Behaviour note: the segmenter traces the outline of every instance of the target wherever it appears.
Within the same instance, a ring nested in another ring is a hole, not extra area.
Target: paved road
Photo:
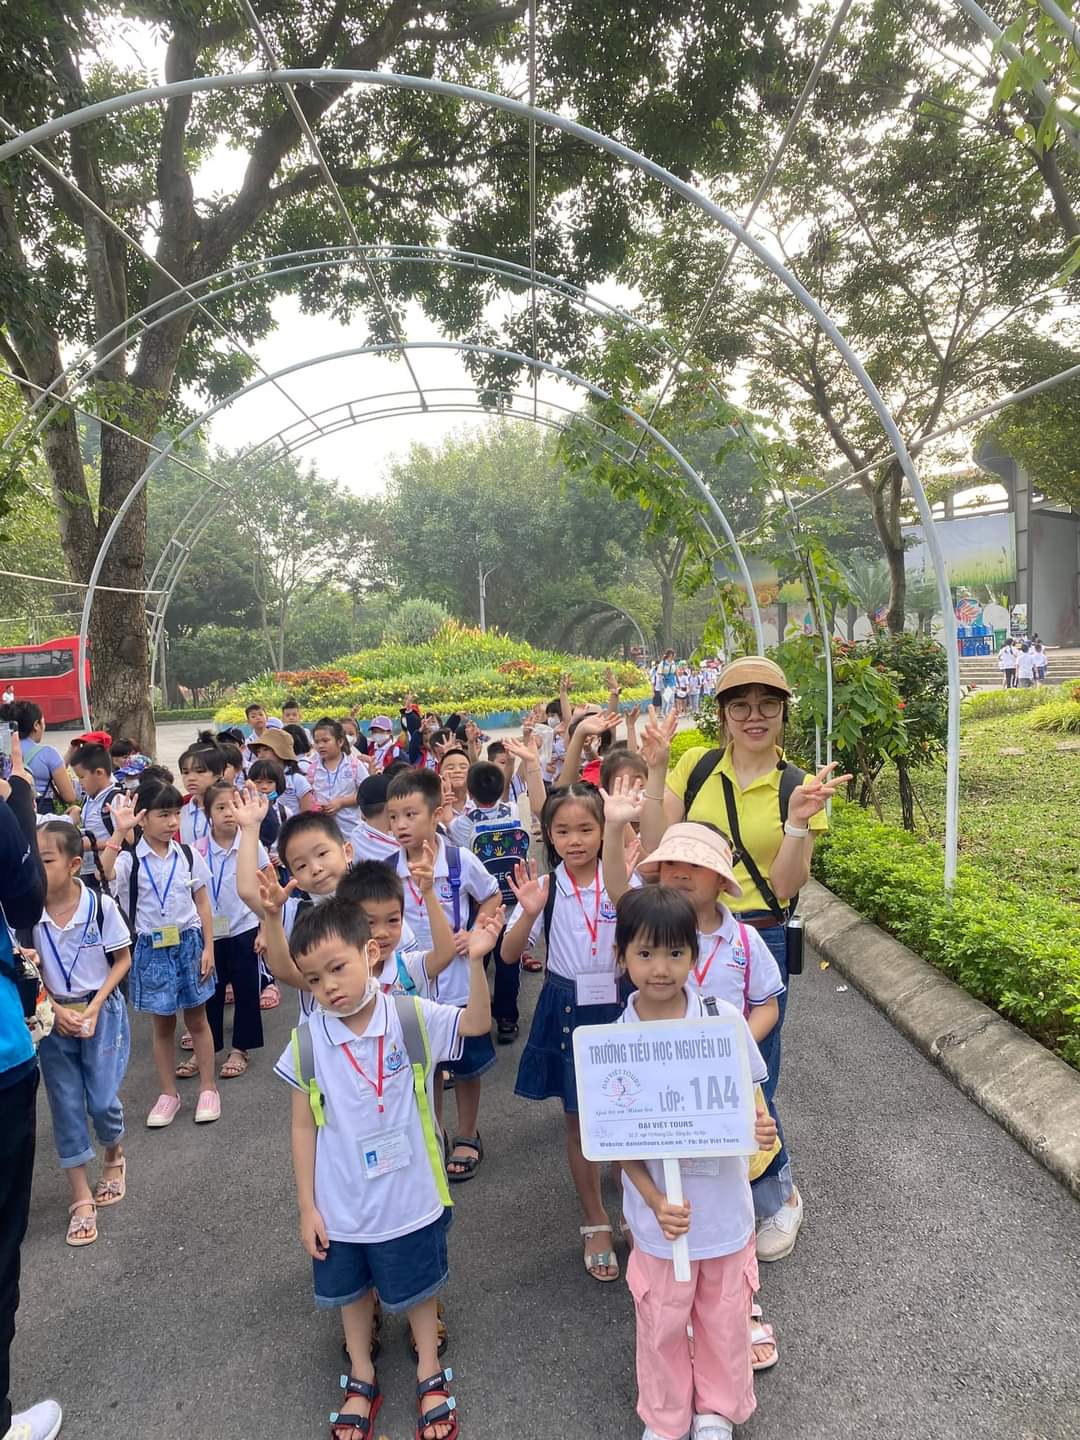
[[[797,985],[785,1046],[783,1110],[807,1205],[807,1221],[795,1255],[763,1270],[765,1304],[781,1338],[782,1364],[759,1380],[757,1415],[739,1434],[749,1440],[1069,1440],[1080,1435],[1080,1210],[1065,1191],[909,1046],[861,997],[812,963]],[[136,1053],[125,1092],[132,1120],[129,1198],[102,1214],[100,1242],[80,1252],[64,1247],[66,1193],[53,1161],[46,1105],[41,1100],[40,1153],[13,1369],[18,1400],[55,1392],[68,1410],[63,1440],[249,1440],[324,1437],[340,1365],[337,1321],[311,1307],[309,1270],[296,1238],[287,1142],[287,1099],[267,1073],[293,1015],[288,1003],[271,1016],[267,1050],[244,1079],[226,1083],[222,1121],[195,1131],[190,1104],[170,1131],[148,1132],[140,1122],[154,1094],[146,1026],[136,1021]],[[487,1088],[481,1123],[489,1153],[478,1180],[458,1190],[448,1314],[465,1440],[635,1440],[632,1309],[624,1284],[601,1286],[583,1274],[557,1108],[513,1098],[513,1054],[504,1052]],[[390,1396],[377,1429],[390,1440],[411,1437],[410,1376],[400,1322],[390,1323],[379,1373]],[[539,980],[526,976],[529,1009]]]

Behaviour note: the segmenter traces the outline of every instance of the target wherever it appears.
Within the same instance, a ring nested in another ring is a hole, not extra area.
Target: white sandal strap
[[[599,1224],[595,1225],[588,1225],[579,1227],[579,1232],[582,1237],[590,1237],[597,1233],[605,1232],[613,1234],[614,1232],[611,1224]]]

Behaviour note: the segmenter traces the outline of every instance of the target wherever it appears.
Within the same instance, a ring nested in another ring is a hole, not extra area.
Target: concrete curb
[[[1080,1074],[873,924],[818,883],[811,880],[801,891],[799,907],[808,943],[867,998],[929,1059],[1080,1199]]]

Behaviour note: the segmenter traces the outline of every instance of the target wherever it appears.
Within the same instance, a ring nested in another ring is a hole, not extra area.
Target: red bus
[[[63,725],[81,721],[78,673],[79,636],[66,636],[49,640],[39,645],[0,647],[0,693],[12,688],[16,699],[31,701],[40,706],[47,725]],[[87,687],[90,681],[89,661],[84,659]]]

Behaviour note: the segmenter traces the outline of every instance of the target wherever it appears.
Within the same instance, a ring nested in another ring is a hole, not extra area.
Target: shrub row
[[[205,708],[194,707],[188,708],[157,710],[154,714],[155,723],[160,723],[176,721],[186,721],[201,722],[211,720],[215,713],[214,708]]]
[[[878,820],[856,805],[836,804],[830,830],[817,841],[813,870],[822,883],[874,923],[893,934],[917,954],[1080,1069],[1080,919],[1071,907],[1041,894],[1034,900],[1018,887],[1002,883],[992,870],[961,861],[951,904],[943,890],[943,855],[939,847]]]
[[[962,716],[964,720],[991,718],[1028,711],[1052,701],[1070,698],[1077,681],[1067,681],[1059,686],[1005,689],[1005,688],[978,690],[965,697],[962,704]]]

